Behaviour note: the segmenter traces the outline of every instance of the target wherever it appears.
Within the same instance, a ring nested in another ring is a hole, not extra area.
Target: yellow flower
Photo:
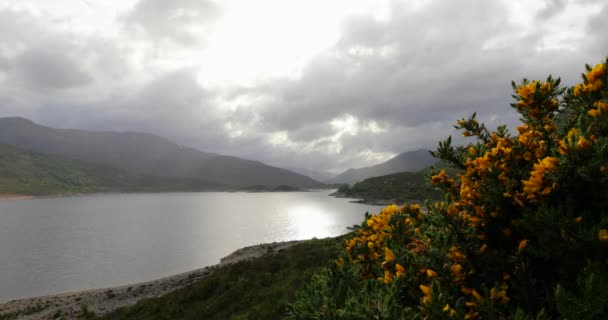
[[[453,317],[455,315],[456,311],[452,308],[451,308],[449,304],[446,304],[444,308],[442,310],[443,312],[448,313],[450,317]]]
[[[599,78],[602,76],[606,69],[604,64],[598,64],[594,66],[591,71],[588,72],[587,75],[586,75],[589,82],[594,82]]]
[[[395,258],[393,253],[388,247],[386,248],[385,249],[385,260],[386,262],[390,262],[394,260]]]
[[[431,288],[427,286],[423,285],[420,285],[419,287],[424,294],[425,295],[422,300],[423,304],[427,304],[431,303]]]
[[[483,244],[479,250],[479,254],[484,254],[487,250],[488,247],[487,244]]]
[[[518,250],[521,252],[527,247],[529,240],[525,239],[519,242]]]
[[[584,137],[582,135],[577,143],[577,149],[581,150],[585,150],[589,148],[590,146],[590,142]]]
[[[386,270],[384,273],[383,283],[384,282],[386,284],[390,284],[392,281],[394,276],[393,275],[390,271]]]
[[[584,90],[584,84],[580,83],[582,84],[577,84],[573,89],[573,94],[575,97],[579,97]]]
[[[464,276],[462,274],[462,266],[459,264],[455,264],[450,268],[450,272],[452,275],[454,279],[454,281],[460,281],[464,280]]]
[[[602,112],[607,113],[608,111],[608,103],[606,102],[601,101],[597,101],[595,104]]]
[[[455,262],[460,263],[464,262],[466,260],[466,256],[463,254],[462,253],[457,246],[452,246],[450,249],[450,253],[447,255],[448,259],[449,259]]]
[[[436,277],[437,277],[438,274],[434,271],[430,269],[427,269],[426,272],[427,276],[431,278]]]
[[[505,284],[504,283],[500,291],[496,288],[492,288],[490,291],[490,295],[491,299],[496,300],[500,300],[501,305],[502,304],[506,304],[510,300],[507,296],[506,288],[507,290],[508,286]]]
[[[582,216],[580,216],[576,218],[575,221],[577,224],[580,224],[583,220]]]
[[[397,263],[395,267],[396,267],[396,275],[399,277],[405,277],[406,275],[406,273],[405,268],[398,263]]]
[[[593,117],[597,117],[601,115],[601,111],[597,109],[590,109],[588,112],[589,115]]]
[[[338,258],[340,259],[336,260],[336,265],[340,267],[343,267],[344,263],[344,262],[343,258]]]
[[[598,239],[603,242],[604,242],[608,241],[608,230],[604,229],[600,229],[598,233]]]
[[[483,301],[483,297],[481,297],[481,296],[476,290],[472,290],[472,294],[478,302],[482,302]]]
[[[421,285],[419,286],[420,290],[425,294],[423,295],[427,295],[427,296],[431,294],[431,288],[427,286],[423,285]]]

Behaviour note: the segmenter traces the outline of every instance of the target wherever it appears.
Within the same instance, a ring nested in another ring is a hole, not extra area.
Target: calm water
[[[316,192],[278,193],[214,193],[117,194],[10,201],[0,201],[0,302],[17,298],[77,290],[120,285],[150,280],[218,263],[220,258],[241,247],[268,242],[336,236],[347,232],[346,227],[362,222],[365,211],[378,212],[379,207],[350,203],[345,199],[329,198],[330,191]]]

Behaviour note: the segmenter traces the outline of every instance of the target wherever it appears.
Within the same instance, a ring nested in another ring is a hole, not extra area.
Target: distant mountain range
[[[428,150],[421,149],[419,150],[411,151],[402,153],[395,157],[383,163],[373,166],[356,169],[349,169],[327,181],[329,183],[337,183],[352,184],[372,177],[376,177],[401,172],[416,172],[436,163],[439,160],[431,156]]]
[[[0,118],[0,144],[12,145],[24,150],[52,156],[74,161],[111,168],[132,176],[176,179],[183,182],[187,180],[200,186],[232,188],[239,188],[255,185],[263,185],[271,188],[281,186],[291,186],[299,188],[322,188],[323,184],[306,176],[251,160],[205,152],[181,146],[164,138],[149,134],[133,132],[97,132],[69,129],[56,129],[37,124],[30,120],[18,117]]]
[[[330,180],[333,176],[331,173],[327,172],[314,170],[310,169],[293,167],[286,167],[285,169],[307,176],[317,181],[321,181],[322,182]]]

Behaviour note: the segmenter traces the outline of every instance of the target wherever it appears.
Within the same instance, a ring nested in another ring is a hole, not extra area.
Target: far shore
[[[293,192],[307,192],[327,190],[333,190],[331,189],[305,189],[283,190],[275,190],[271,189],[265,190],[256,190],[234,189],[227,189],[225,190],[183,190],[161,191],[148,191],[144,190],[138,191],[129,191],[131,190],[123,191],[101,191],[77,193],[69,193],[47,194],[36,195],[18,194],[0,194],[0,201],[27,200],[41,198],[75,197],[77,196],[96,195],[103,195],[124,193],[127,194],[150,194],[191,192],[194,193],[212,192],[249,193],[270,193]]]
[[[367,199],[350,195],[343,193],[339,192],[335,192],[329,195],[338,198],[353,199],[349,202],[354,203],[363,204],[375,206],[386,206],[394,204],[400,206],[407,203],[409,204],[413,203],[417,203],[421,204],[425,201],[415,200],[417,199],[411,199],[406,201],[394,199]]]
[[[31,195],[27,195],[11,194],[0,194],[0,201],[19,200],[23,200],[32,199],[36,196]]]
[[[142,299],[162,296],[176,290],[190,285],[211,274],[217,269],[240,261],[257,258],[265,255],[274,254],[303,241],[290,241],[261,244],[242,248],[221,259],[219,264],[155,280],[139,283],[108,288],[79,291],[27,298],[0,303],[0,319],[26,319],[30,320],[39,319],[56,319],[62,317],[66,319],[78,319],[82,312],[82,306],[86,305],[87,309],[99,316],[107,314],[117,309],[135,304]]]

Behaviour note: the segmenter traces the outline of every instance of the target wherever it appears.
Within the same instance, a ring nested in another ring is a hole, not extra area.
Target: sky
[[[511,80],[544,79],[551,73],[569,86],[579,81],[585,65],[599,63],[608,55],[608,0],[559,0],[451,1],[429,0],[392,1],[378,0],[68,0],[0,0],[0,116],[21,116],[52,127],[108,131],[141,131],[163,136],[183,145],[206,151],[258,160],[276,166],[338,173],[346,169],[378,164],[404,151],[436,147],[437,141],[456,134],[452,126],[456,120],[475,112],[490,128],[504,123],[513,128],[519,119],[511,107]]]

